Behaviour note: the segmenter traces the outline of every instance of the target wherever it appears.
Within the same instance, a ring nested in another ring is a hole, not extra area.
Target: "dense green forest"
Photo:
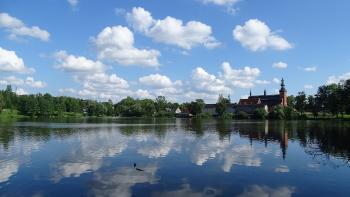
[[[174,117],[176,108],[180,108],[182,111],[190,113],[197,117],[205,117],[210,114],[203,114],[205,103],[201,98],[191,102],[179,104],[168,101],[164,96],[160,96],[155,99],[136,99],[129,97],[123,99],[117,103],[113,103],[112,101],[104,102],[75,98],[63,96],[55,97],[49,94],[21,95],[16,95],[9,84],[5,90],[0,90],[0,112],[4,113],[15,112],[22,116],[35,117],[43,116],[48,117],[85,116],[95,116],[99,117],[104,116],[141,117],[145,116],[150,117]],[[307,95],[303,92],[299,92],[297,96],[288,96],[288,107],[277,106],[274,110],[269,113],[261,109],[256,110],[252,118],[262,119],[266,118],[277,119],[284,119],[307,118],[307,114],[311,114],[315,118],[325,114],[331,115],[333,117],[344,117],[345,114],[350,114],[350,79],[336,84],[324,85],[320,87],[315,95]],[[226,98],[219,94],[216,110],[217,114],[222,117],[248,118],[248,114],[241,112],[234,114],[227,113],[226,110],[231,102],[230,98]]]

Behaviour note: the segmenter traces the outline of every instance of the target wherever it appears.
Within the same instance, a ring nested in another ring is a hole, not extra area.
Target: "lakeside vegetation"
[[[136,99],[129,97],[123,99],[117,103],[114,103],[110,100],[106,102],[100,102],[96,101],[63,96],[55,97],[49,94],[21,95],[17,95],[12,91],[12,87],[8,85],[5,90],[0,90],[0,118],[42,117],[101,117],[105,116],[116,117],[174,117],[176,109],[192,114],[194,117],[203,118],[211,117],[210,113],[202,113],[206,103],[201,99],[186,103],[179,104],[170,102],[163,96],[158,96],[155,100],[149,99]],[[324,85],[320,87],[315,95],[306,95],[305,92],[300,92],[295,96],[292,95],[288,97],[288,107],[276,106],[272,111],[268,113],[263,109],[256,109],[254,114],[248,114],[244,112],[238,112],[234,114],[226,112],[231,101],[230,99],[220,95],[217,102],[216,111],[218,117],[223,118],[245,119],[249,118],[256,119],[284,119],[337,118],[350,119],[350,79],[336,84]]]

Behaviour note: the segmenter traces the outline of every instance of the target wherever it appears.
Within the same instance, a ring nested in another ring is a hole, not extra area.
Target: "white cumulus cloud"
[[[62,50],[57,52],[54,55],[56,59],[58,64],[57,63],[56,67],[64,71],[71,72],[91,72],[89,73],[103,72],[106,66],[101,62],[99,61],[95,61],[85,58],[87,57],[81,56],[76,56],[68,54],[67,53],[67,52]]]
[[[22,86],[26,86],[34,88],[42,88],[46,87],[46,83],[41,81],[37,81],[32,77],[28,77],[25,79],[18,78],[14,76],[9,76],[0,80],[0,85],[9,85]]]
[[[134,36],[132,32],[126,27],[120,26],[114,26],[112,27],[106,27],[98,34],[96,38],[92,38],[92,40],[97,49],[98,60],[105,60],[118,63],[122,65],[136,65],[152,67],[157,67],[160,65],[158,61],[158,57],[160,56],[160,52],[156,50],[150,49],[139,49],[134,46]]]
[[[288,67],[288,64],[283,62],[275,62],[277,63],[273,63],[272,67],[275,68],[284,69]]]
[[[79,1],[80,0],[67,0],[67,1],[70,5],[70,6],[74,7],[78,5]]]
[[[314,88],[313,85],[307,84],[305,86],[304,84],[304,89],[313,89]]]
[[[257,77],[261,74],[259,68],[245,67],[242,69],[233,69],[229,63],[225,61],[222,65],[223,73],[223,77],[228,84],[233,87],[245,88],[249,88],[253,87]]]
[[[7,13],[0,13],[0,28],[2,28],[6,29],[9,33],[9,38],[14,39],[15,39],[20,36],[26,36],[35,38],[39,39],[43,41],[48,41],[50,36],[49,32],[40,28],[37,26],[28,27],[20,20],[12,16],[11,16]]]
[[[147,76],[141,77],[139,78],[139,82],[144,85],[149,86],[155,88],[167,88],[172,86],[173,84],[172,82],[167,76],[158,74],[152,74]]]
[[[328,79],[326,83],[329,85],[330,84],[336,84],[342,81],[344,81],[350,79],[350,72],[346,73],[345,73],[339,76],[337,76],[333,75],[328,77]]]
[[[280,82],[281,81],[277,78],[273,78],[273,82],[279,84]]]
[[[193,89],[198,90],[196,91],[202,92],[213,93],[218,94],[230,92],[230,88],[227,87],[224,81],[218,78],[214,75],[208,73],[205,69],[201,67],[198,67],[192,71],[192,76],[191,81],[193,85]]]
[[[27,77],[25,81],[25,84],[28,86],[35,88],[42,88],[46,87],[46,83],[41,81],[35,81],[33,77]]]
[[[232,5],[240,1],[241,0],[202,0],[203,3],[211,3],[217,5],[223,6],[224,5]]]
[[[9,72],[26,73],[30,73],[34,72],[34,69],[26,67],[24,64],[24,63],[23,59],[17,56],[15,51],[6,50],[6,49],[0,47],[0,72]]]
[[[158,42],[170,45],[173,45],[189,50],[194,47],[199,45],[203,45],[207,48],[214,48],[219,46],[220,44],[212,35],[212,29],[210,26],[198,21],[190,21],[184,24],[182,20],[169,16],[163,19],[154,19],[150,12],[141,7],[134,7],[131,12],[127,13],[126,17],[127,21],[132,28],[139,32],[140,32]]]
[[[285,39],[276,33],[271,31],[271,29],[263,22],[257,19],[251,19],[247,20],[243,26],[239,25],[236,26],[233,31],[233,35],[234,39],[240,42],[243,47],[247,48],[252,51],[261,51],[265,50],[269,48],[277,50],[284,50],[292,48],[292,44],[291,44]]]
[[[317,71],[317,67],[315,66],[312,66],[308,67],[304,67],[303,70],[307,72],[316,72]]]

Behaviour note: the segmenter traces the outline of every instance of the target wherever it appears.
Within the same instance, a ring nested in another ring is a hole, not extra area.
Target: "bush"
[[[196,117],[199,118],[211,118],[212,116],[212,114],[208,112],[204,112],[206,113],[197,114]]]
[[[294,108],[293,108],[289,106],[285,107],[283,109],[285,116],[285,118],[290,120],[293,119],[297,119],[299,115]]]
[[[299,113],[298,119],[304,120],[308,119],[307,114],[303,113],[302,113],[300,115]]]
[[[232,119],[233,118],[233,114],[231,113],[224,112],[220,117],[219,115],[219,118],[224,119]]]
[[[242,111],[239,111],[237,115],[237,118],[240,119],[248,119],[249,117],[249,116],[246,112]]]
[[[272,119],[282,120],[285,119],[285,114],[283,108],[283,106],[282,108],[279,104],[279,106],[275,106],[273,110],[273,112],[272,110],[269,114],[269,118]]]
[[[267,115],[267,111],[263,108],[259,108],[255,110],[254,113],[253,118],[256,119],[266,119]]]
[[[175,116],[174,112],[162,111],[158,112],[157,112],[155,116],[158,117],[174,117]]]

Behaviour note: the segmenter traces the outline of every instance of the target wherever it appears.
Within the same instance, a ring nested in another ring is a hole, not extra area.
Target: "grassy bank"
[[[27,116],[20,115],[17,110],[7,109],[3,109],[0,114],[0,119],[11,119],[24,118]]]

